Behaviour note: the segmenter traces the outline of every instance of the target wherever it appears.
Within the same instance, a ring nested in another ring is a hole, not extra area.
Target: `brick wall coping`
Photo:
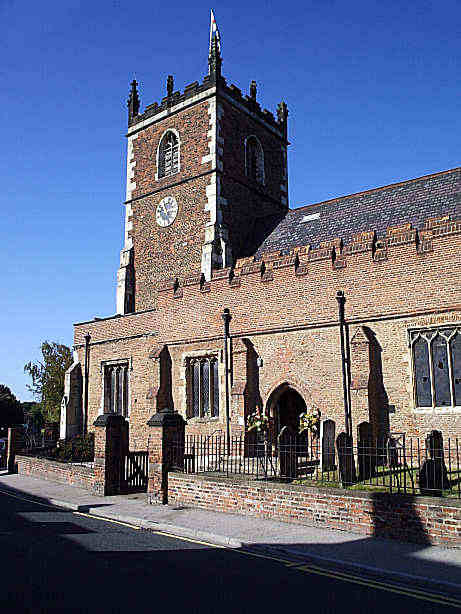
[[[134,316],[157,311],[157,308],[150,308],[152,309],[140,310],[136,312],[123,314],[115,314],[110,316],[100,317],[94,317],[93,319],[74,323],[74,326],[78,326],[86,324],[92,324],[96,322],[105,321],[113,319],[123,318],[129,316]]]
[[[236,475],[231,478],[212,474],[200,473],[202,474],[185,474],[181,472],[169,472],[169,474],[180,478],[185,478],[199,482],[217,482],[225,486],[233,486],[257,488],[264,490],[287,490],[293,492],[311,493],[317,495],[328,495],[339,496],[343,498],[363,500],[372,500],[377,493],[383,498],[387,497],[396,504],[415,503],[432,507],[443,508],[447,507],[461,509],[461,500],[441,497],[431,497],[415,495],[403,495],[380,491],[350,490],[331,487],[309,486],[298,484],[257,480],[251,480],[244,476],[240,476]]]

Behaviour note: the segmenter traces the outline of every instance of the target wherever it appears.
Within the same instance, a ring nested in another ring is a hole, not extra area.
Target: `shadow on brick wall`
[[[430,545],[431,541],[428,533],[414,505],[415,498],[411,496],[399,496],[396,500],[396,495],[391,493],[381,492],[375,492],[371,494],[372,505],[371,518],[373,525],[373,535],[377,537],[391,538],[426,545]]]

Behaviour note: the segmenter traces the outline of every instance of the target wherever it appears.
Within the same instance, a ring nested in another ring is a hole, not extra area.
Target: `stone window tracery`
[[[264,164],[264,154],[262,146],[256,136],[253,135],[246,138],[245,143],[245,171],[247,176],[260,184],[264,184],[265,179]]]
[[[461,325],[410,331],[410,340],[412,351],[415,406],[422,409],[427,408],[461,407]]]
[[[104,413],[110,413],[119,414],[128,417],[128,406],[129,380],[128,373],[129,367],[128,362],[108,365],[104,366]]]
[[[160,142],[158,152],[158,178],[166,177],[174,174],[179,171],[179,138],[172,130],[168,130],[163,136]]]
[[[188,364],[189,384],[188,417],[219,417],[219,392],[218,361],[216,356],[206,356],[189,359]]]

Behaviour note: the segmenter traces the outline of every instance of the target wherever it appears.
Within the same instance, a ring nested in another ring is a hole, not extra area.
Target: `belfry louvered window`
[[[163,137],[159,146],[158,167],[158,178],[166,177],[174,174],[179,171],[179,144],[177,136],[172,131],[168,131]]]
[[[188,401],[188,417],[215,417],[219,416],[219,389],[218,362],[216,356],[209,356],[205,357],[195,358],[189,360],[189,377],[190,375],[189,389],[190,393]]]
[[[246,166],[245,171],[247,176],[251,179],[259,183],[264,184],[264,156],[262,147],[258,139],[254,136],[249,136],[245,142],[245,162]]]
[[[435,329],[426,329],[418,331],[411,331],[410,336],[412,350],[415,402],[415,406],[421,408],[437,408],[461,406],[461,326],[448,326]]]
[[[112,365],[106,365],[104,369],[104,413],[113,413],[122,415],[128,417],[128,363],[120,363]]]

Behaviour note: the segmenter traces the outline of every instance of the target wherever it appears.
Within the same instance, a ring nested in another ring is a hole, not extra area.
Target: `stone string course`
[[[351,531],[357,533],[420,543],[428,543],[461,548],[461,501],[423,497],[413,497],[384,493],[350,492],[327,488],[308,488],[296,485],[267,484],[223,478],[169,473],[168,500],[171,505],[190,505],[215,511],[235,513],[326,528]]]

